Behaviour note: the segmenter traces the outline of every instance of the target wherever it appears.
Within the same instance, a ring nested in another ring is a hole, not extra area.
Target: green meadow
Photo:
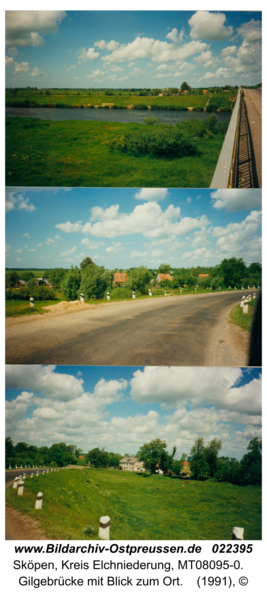
[[[205,107],[209,98],[216,104],[218,110],[229,111],[233,108],[234,95],[234,91],[202,94],[188,94],[176,96],[171,95],[161,96],[145,93],[144,95],[137,92],[133,93],[127,90],[87,90],[83,89],[79,90],[64,89],[52,90],[19,90],[15,91],[10,89],[6,91],[6,106],[15,107],[27,106],[32,107],[71,108],[80,108],[91,109],[103,107],[102,105],[108,104],[113,108],[128,108],[126,107],[139,108],[142,104],[142,109],[149,108],[157,110],[187,110],[188,107],[192,107],[196,110],[203,110]]]
[[[238,305],[232,309],[231,313],[230,314],[230,318],[233,323],[237,325],[241,328],[246,331],[250,331],[252,327],[253,317],[254,312],[255,300],[251,300],[248,305],[248,313],[243,314],[243,308]]]
[[[256,486],[241,487],[227,483],[220,483],[209,480],[204,482],[196,481],[184,481],[175,477],[152,475],[145,477],[141,474],[120,471],[109,469],[90,469],[83,468],[56,471],[25,479],[24,496],[18,496],[11,486],[6,489],[7,504],[24,514],[32,516],[38,520],[48,539],[80,540],[89,539],[98,539],[99,518],[108,515],[111,519],[110,540],[230,540],[232,529],[235,525],[245,529],[244,540],[261,540],[261,488]],[[43,493],[43,510],[34,510],[35,502],[38,491]]]
[[[6,186],[36,186],[97,187],[183,187],[206,188],[210,185],[224,139],[224,133],[220,131],[216,134],[196,138],[196,154],[170,159],[162,157],[158,158],[148,154],[133,155],[121,152],[108,146],[115,139],[121,139],[124,135],[134,134],[152,126],[134,123],[124,124],[116,122],[74,121],[48,121],[23,117],[7,118],[6,125]]]

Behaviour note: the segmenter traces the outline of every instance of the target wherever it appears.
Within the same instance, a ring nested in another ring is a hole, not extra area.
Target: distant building
[[[118,273],[114,273],[113,280],[113,285],[117,285],[124,286],[127,280],[127,275],[128,274],[124,273],[116,272]]]
[[[134,457],[125,456],[120,460],[119,464],[122,469],[122,470],[133,471],[138,471],[141,469],[143,469],[144,463],[139,461],[138,458]]]
[[[166,280],[172,281],[173,279],[173,277],[169,274],[159,273],[157,276],[156,280],[158,283]]]
[[[14,288],[20,288],[26,286],[27,286],[27,282],[23,280],[19,280],[15,283]]]
[[[198,274],[198,278],[204,278],[209,277],[209,274]]]
[[[207,94],[208,92],[208,90],[204,89],[202,91],[203,94]]]

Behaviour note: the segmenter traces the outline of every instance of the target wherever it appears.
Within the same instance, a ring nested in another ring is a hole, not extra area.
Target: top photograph
[[[262,129],[261,12],[257,11],[54,11],[6,11],[6,186],[56,187],[201,188],[262,188]]]

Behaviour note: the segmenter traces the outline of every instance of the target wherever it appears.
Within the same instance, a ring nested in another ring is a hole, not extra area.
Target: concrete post
[[[152,293],[150,289],[148,291],[149,296],[152,296]]]
[[[167,292],[168,291],[164,290],[164,294],[166,297],[167,293]]]
[[[99,527],[99,538],[105,540],[109,540],[110,538],[110,517],[106,516],[104,516],[100,518]]]
[[[33,478],[34,474],[32,472],[30,477]]]
[[[245,296],[243,295],[240,303],[240,307],[243,308],[244,304]]]
[[[180,294],[181,294],[183,290],[180,288]]]
[[[248,289],[250,289],[250,286],[248,286]]]
[[[243,305],[243,314],[247,314],[248,312],[248,301],[249,300],[245,299]]]
[[[23,495],[24,487],[24,481],[22,481],[20,480],[17,487],[18,492],[19,493],[17,494],[22,496]]]
[[[80,301],[83,302],[84,302],[84,295],[82,292],[80,295]]]
[[[196,293],[197,289],[195,286],[195,291]]]
[[[15,465],[15,469],[17,469],[17,465]]]
[[[17,489],[18,484],[19,480],[19,477],[15,477],[15,479],[13,485],[13,489]]]
[[[9,469],[11,469],[11,465],[9,465]]]
[[[212,290],[212,287],[210,287],[210,290]]]
[[[243,290],[244,288],[242,285],[241,289]]]
[[[35,505],[35,509],[42,509],[42,505],[43,495],[40,491],[37,495],[37,497]]]
[[[132,298],[135,299],[135,293],[136,292],[132,291]]]
[[[32,297],[30,297],[30,307],[33,308],[35,307],[34,300],[34,298]]]
[[[110,294],[111,293],[107,292],[107,300],[110,300]]]
[[[234,289],[236,290],[237,289],[235,285]]]
[[[244,540],[244,529],[239,527],[233,527],[232,534],[231,540]]]

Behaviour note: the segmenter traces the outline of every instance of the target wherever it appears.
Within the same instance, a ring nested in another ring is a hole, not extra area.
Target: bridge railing
[[[240,121],[240,117],[242,90],[242,85],[238,91],[236,102],[229,125],[218,161],[211,183],[210,188],[222,189],[235,187],[236,165],[238,154],[239,133]]]

